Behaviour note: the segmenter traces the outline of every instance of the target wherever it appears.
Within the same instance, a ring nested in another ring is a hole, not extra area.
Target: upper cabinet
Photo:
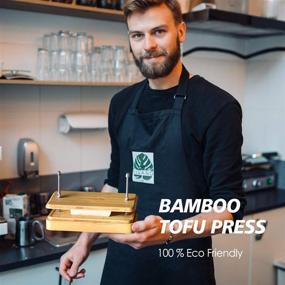
[[[270,36],[285,35],[285,21],[281,21],[273,19],[254,16],[243,14],[236,13],[213,9],[206,9],[206,10],[185,14],[184,17],[189,29],[191,29],[203,32],[208,32],[246,38]]]

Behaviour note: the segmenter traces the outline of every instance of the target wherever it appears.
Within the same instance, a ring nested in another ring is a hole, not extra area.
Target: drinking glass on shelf
[[[101,48],[101,81],[105,82],[109,82],[113,81],[113,73],[114,67],[113,69],[114,64],[113,59],[114,50],[112,46],[108,45],[103,45]]]
[[[113,82],[136,81],[139,73],[132,60],[129,59],[129,54],[124,46],[118,46],[104,45],[100,47],[94,47],[94,37],[84,32],[75,33],[68,31],[60,31],[44,35],[42,41],[43,48],[38,50],[38,66],[37,64],[38,77],[44,80],[77,81],[108,82]]]
[[[82,33],[77,33],[76,38],[76,51],[79,52],[87,52],[88,46],[88,37],[86,33],[84,33],[80,32]]]
[[[42,46],[43,48],[48,50],[50,49],[51,41],[51,35],[49,34],[45,34],[43,37]]]
[[[68,81],[72,78],[70,78],[71,68],[71,60],[70,51],[65,49],[62,49],[58,51],[58,76],[57,80],[64,81]]]
[[[90,66],[90,81],[94,82],[98,82],[101,81],[101,48],[99,47],[95,47],[93,50],[91,57]]]
[[[117,82],[122,82],[126,81],[126,77],[127,59],[127,55],[126,48],[122,46],[115,46],[114,49],[114,81]]]
[[[57,33],[51,33],[50,36],[50,44],[49,49],[50,51],[54,50],[58,50],[59,48],[59,38]]]
[[[50,80],[58,80],[58,70],[59,66],[58,61],[58,51],[56,50],[52,50],[50,53],[50,61],[49,76]]]
[[[87,53],[85,52],[81,52],[77,51],[74,55],[73,70],[73,80],[78,81],[84,81],[82,82],[88,81],[88,70]]]
[[[71,32],[70,33],[70,49],[75,52],[76,51],[77,41],[77,33]]]
[[[87,51],[90,55],[93,51],[94,45],[94,37],[90,35],[87,37]]]
[[[4,62],[0,62],[0,78],[2,76],[2,72],[4,64]]]
[[[71,40],[70,35],[68,31],[64,32],[63,31],[59,31],[58,36],[58,48],[62,50],[67,50],[71,49]]]
[[[48,50],[43,48],[39,48],[37,54],[37,79],[40,80],[48,80],[49,78],[49,54]]]

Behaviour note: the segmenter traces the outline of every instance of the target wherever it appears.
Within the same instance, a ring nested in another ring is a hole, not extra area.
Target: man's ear
[[[179,22],[178,29],[178,34],[180,43],[183,43],[185,41],[186,37],[187,27],[185,22],[184,21],[180,23]]]

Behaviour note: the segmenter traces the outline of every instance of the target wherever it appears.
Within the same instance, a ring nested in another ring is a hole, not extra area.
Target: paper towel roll
[[[67,133],[73,130],[83,130],[102,129],[106,129],[108,126],[108,118],[107,114],[103,113],[67,113],[69,114],[64,114],[60,116],[58,121],[59,127],[59,132],[63,133]]]

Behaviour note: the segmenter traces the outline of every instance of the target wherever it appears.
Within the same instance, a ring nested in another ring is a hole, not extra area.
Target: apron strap
[[[186,99],[188,94],[187,94],[189,78],[189,73],[183,64],[183,67],[179,82],[179,85],[176,93],[173,97],[175,101],[174,100],[173,108],[174,110],[178,110],[178,111],[182,110],[183,104]]]
[[[178,88],[176,93],[174,96],[175,101],[173,107],[174,110],[181,110],[184,102],[187,98],[188,81],[189,77],[189,73],[183,64],[182,68],[182,72],[180,76]],[[144,91],[147,85],[148,81],[149,80],[145,79],[142,84],[138,91],[136,92],[135,97],[130,107],[130,112],[134,112],[137,106],[140,96]]]

